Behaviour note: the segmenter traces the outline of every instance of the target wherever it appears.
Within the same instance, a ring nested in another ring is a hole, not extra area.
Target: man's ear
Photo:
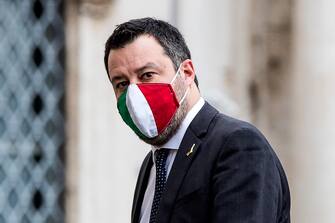
[[[195,77],[195,72],[192,60],[190,59],[186,59],[183,63],[181,69],[184,74],[184,79],[187,85],[191,85],[194,81]]]

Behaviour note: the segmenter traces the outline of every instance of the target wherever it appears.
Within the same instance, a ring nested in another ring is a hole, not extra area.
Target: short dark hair
[[[170,58],[174,65],[175,70],[177,70],[179,66],[183,61],[187,59],[191,59],[191,54],[181,33],[175,27],[168,23],[164,21],[152,18],[146,17],[147,18],[134,19],[124,23],[118,25],[112,34],[108,39],[105,45],[105,53],[104,58],[105,68],[109,77],[108,66],[108,59],[111,49],[119,49],[132,42],[137,38],[142,35],[148,35],[152,36],[157,40],[164,50],[165,54]],[[195,82],[198,87],[198,81],[196,76],[195,78]]]

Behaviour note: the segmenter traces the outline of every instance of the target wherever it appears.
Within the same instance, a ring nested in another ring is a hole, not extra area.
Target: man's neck
[[[189,95],[187,99],[188,104],[187,113],[190,111],[199,100],[201,96],[199,90],[195,84],[193,85],[191,85],[191,87]]]

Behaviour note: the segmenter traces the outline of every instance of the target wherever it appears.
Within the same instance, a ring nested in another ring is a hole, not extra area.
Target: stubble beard
[[[157,136],[153,138],[142,138],[143,141],[151,145],[159,147],[163,145],[170,140],[172,136],[176,133],[180,126],[180,125],[186,116],[188,111],[188,103],[186,97],[185,99],[180,105],[175,114],[168,125],[163,131],[162,133]],[[178,100],[179,102],[186,92],[186,90],[181,81],[176,80],[176,85],[175,89],[176,95],[179,100]]]

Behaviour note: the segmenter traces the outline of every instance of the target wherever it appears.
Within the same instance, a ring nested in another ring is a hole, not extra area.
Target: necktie
[[[168,154],[168,150],[166,149],[160,149],[155,151],[155,157],[156,173],[155,190],[154,197],[151,210],[150,217],[150,223],[156,223],[156,217],[158,210],[162,194],[165,184],[167,172],[165,167],[166,165],[166,161]]]

